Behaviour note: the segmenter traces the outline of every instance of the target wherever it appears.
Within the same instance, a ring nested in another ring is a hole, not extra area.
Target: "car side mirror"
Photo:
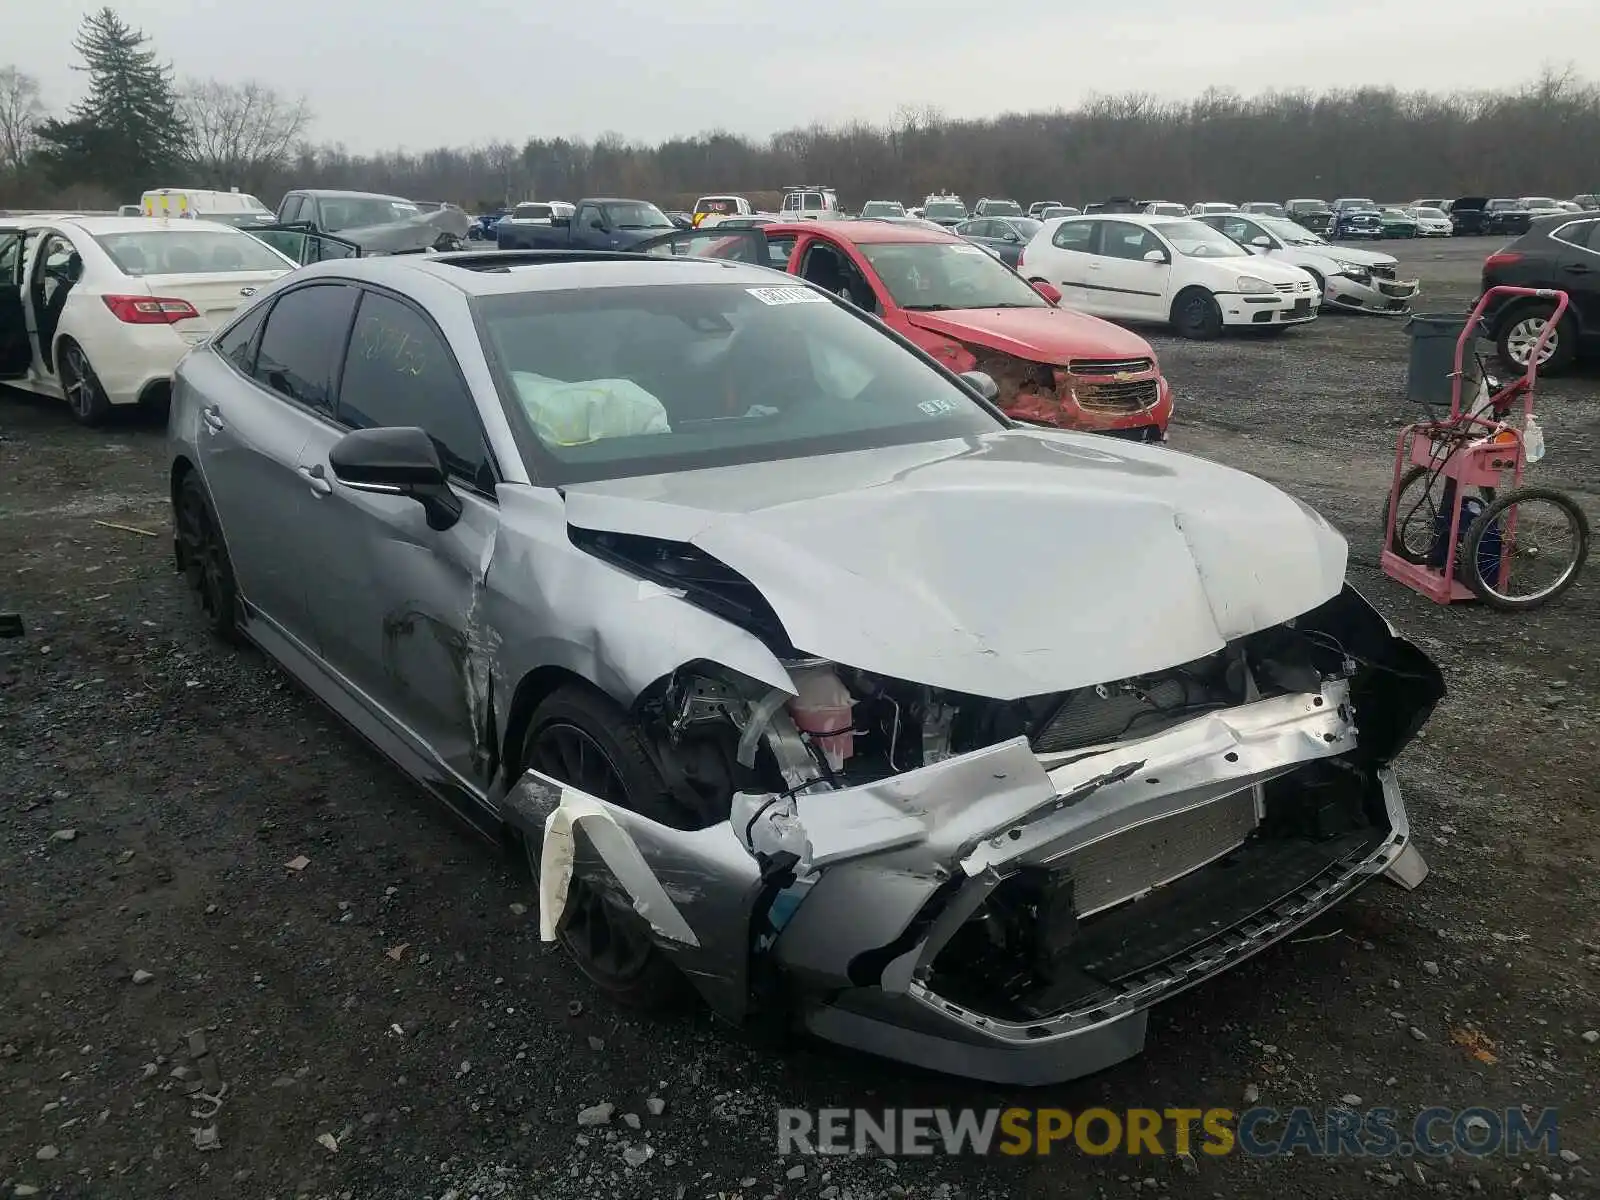
[[[1159,249],[1154,249],[1145,253],[1143,257],[1143,261],[1153,264],[1164,264],[1169,261],[1165,252]]]
[[[1004,236],[1004,240],[1009,243],[1016,243],[1021,240],[1019,235],[1014,231],[1009,231]]]
[[[1261,235],[1251,239],[1250,245],[1261,248],[1265,250],[1271,249],[1272,245],[1270,238],[1264,235]]]
[[[986,372],[975,370],[963,372],[958,376],[986,400],[992,402],[998,398],[999,390],[996,381]]]
[[[329,462],[336,479],[350,490],[411,498],[422,505],[431,529],[444,530],[454,525],[462,514],[462,505],[448,485],[446,474],[432,438],[420,427],[381,427],[355,430],[341,438],[329,450]]]
[[[1037,293],[1053,305],[1059,305],[1062,299],[1062,293],[1053,285],[1042,280],[1033,282],[1032,286]]]
[[[552,227],[561,228],[565,228],[570,227],[571,221],[570,216],[552,215],[549,220]]]

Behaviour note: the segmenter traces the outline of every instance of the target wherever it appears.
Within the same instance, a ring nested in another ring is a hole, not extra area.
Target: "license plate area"
[[[1290,317],[1303,317],[1309,314],[1311,306],[1310,299],[1299,299],[1294,302],[1290,310]]]

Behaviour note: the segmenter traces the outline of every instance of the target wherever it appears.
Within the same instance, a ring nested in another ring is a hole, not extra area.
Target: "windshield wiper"
[[[940,303],[935,304],[915,305],[902,305],[901,307],[907,311],[920,311],[924,312],[935,311],[949,311],[954,310],[956,306]]]

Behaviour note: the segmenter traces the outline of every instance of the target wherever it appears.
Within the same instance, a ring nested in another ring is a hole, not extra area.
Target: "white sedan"
[[[193,346],[201,343],[258,289],[295,268],[294,262],[243,231],[210,221],[111,217],[27,217],[0,219],[0,380],[22,389],[67,400],[74,418],[87,426],[101,422],[113,405],[164,405],[177,361]]]
[[[1225,327],[1249,327],[1275,331],[1316,319],[1322,291],[1304,269],[1256,255],[1197,219],[1118,214],[1064,218],[1046,222],[1024,249],[1017,270],[1032,282],[1049,282],[1062,292],[1062,305],[1107,318],[1170,323],[1180,335],[1192,338],[1217,337]]]
[[[1326,307],[1397,315],[1405,313],[1420,291],[1418,280],[1400,280],[1398,260],[1393,255],[1331,243],[1289,219],[1239,214],[1218,214],[1199,218],[1253,253],[1306,270],[1317,285]]]

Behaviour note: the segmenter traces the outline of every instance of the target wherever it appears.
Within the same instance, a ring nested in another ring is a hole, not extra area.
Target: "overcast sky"
[[[1507,0],[1279,0],[1214,6],[1192,0],[1061,0],[1003,5],[937,0],[519,0],[122,0],[114,5],[185,76],[262,80],[309,99],[317,117],[311,136],[363,151],[607,132],[648,141],[720,128],[758,136],[818,120],[888,120],[901,105],[935,106],[951,117],[1073,105],[1090,93],[1141,90],[1180,99],[1216,84],[1248,94],[1275,88],[1385,84],[1441,90],[1516,86],[1550,63],[1584,62],[1600,44],[1600,0],[1549,0],[1508,6]],[[70,0],[19,0],[5,20],[0,56],[39,77],[51,108],[63,108],[82,92],[70,44],[84,7]]]

